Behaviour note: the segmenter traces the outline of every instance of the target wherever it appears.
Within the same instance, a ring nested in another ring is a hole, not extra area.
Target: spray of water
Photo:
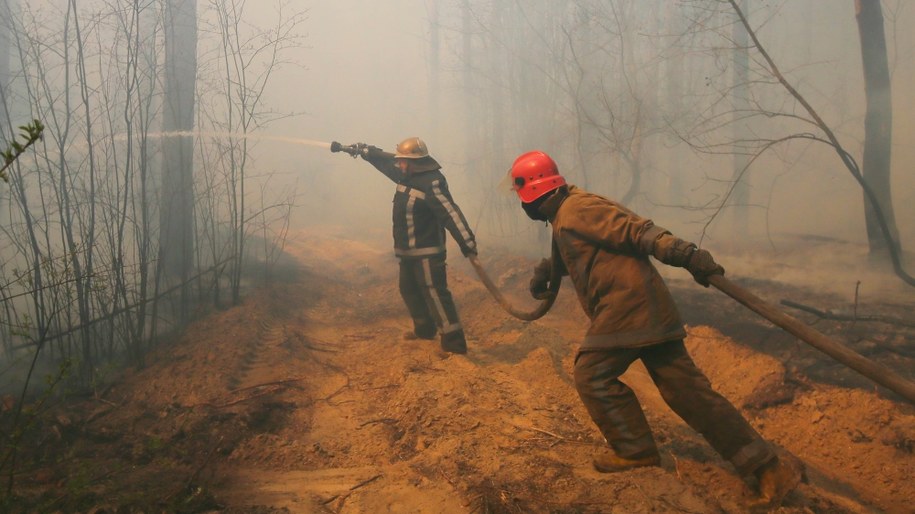
[[[159,132],[146,134],[149,137],[161,138],[178,137],[207,137],[220,138],[241,139],[261,141],[275,141],[301,145],[318,147],[329,149],[331,145],[329,142],[325,142],[291,137],[257,134],[244,134],[225,132],[182,131],[171,131],[167,132]],[[116,140],[120,136],[126,137],[126,135],[119,135],[115,137]]]

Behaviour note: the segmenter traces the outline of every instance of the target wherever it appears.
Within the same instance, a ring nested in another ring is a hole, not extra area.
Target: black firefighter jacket
[[[476,253],[475,237],[460,209],[451,197],[447,182],[438,165],[431,157],[427,158],[432,165],[426,170],[405,175],[394,164],[394,155],[370,146],[363,158],[397,184],[393,200],[393,234],[395,255],[402,258],[419,258],[442,254],[446,251],[445,228],[451,233],[464,255]]]

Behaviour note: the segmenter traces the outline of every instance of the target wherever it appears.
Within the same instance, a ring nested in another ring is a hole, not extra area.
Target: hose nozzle
[[[366,145],[359,143],[348,145],[343,145],[339,142],[333,141],[330,146],[330,151],[333,153],[343,152],[348,154],[354,158],[360,155],[362,149]]]

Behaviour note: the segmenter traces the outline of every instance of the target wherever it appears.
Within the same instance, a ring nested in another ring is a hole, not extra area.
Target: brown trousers
[[[713,390],[707,377],[698,369],[686,350],[682,340],[635,348],[580,351],[576,357],[574,372],[576,388],[591,417],[618,456],[626,458],[641,458],[658,453],[658,448],[637,397],[619,378],[635,360],[641,359],[666,403],[691,427],[702,435],[714,449],[743,475],[748,475],[776,456],[774,450],[750,425],[736,408],[725,398]]]

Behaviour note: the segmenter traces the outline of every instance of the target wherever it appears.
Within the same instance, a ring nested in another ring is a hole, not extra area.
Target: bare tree
[[[10,128],[10,117],[7,108],[6,96],[10,81],[9,67],[10,59],[10,34],[11,28],[9,21],[11,17],[12,11],[9,4],[9,0],[0,0],[0,34],[0,147],[6,147],[7,141],[6,134]]]
[[[161,265],[167,276],[176,278],[179,283],[186,283],[192,273],[194,261],[193,256],[194,207],[193,190],[193,135],[180,133],[194,130],[194,122],[197,69],[197,29],[196,0],[167,0],[165,14],[165,70],[163,130],[166,134],[177,133],[165,139],[163,147],[163,171],[160,216],[160,257]],[[180,315],[184,316],[188,311],[188,292],[186,287],[181,289]]]
[[[146,331],[147,280],[152,253],[148,180],[149,150],[147,142],[159,89],[155,75],[155,46],[159,16],[153,0],[82,8],[71,0],[58,12],[23,12],[14,18],[14,45],[22,71],[21,86],[11,101],[47,119],[47,135],[37,148],[35,158],[11,167],[12,202],[10,224],[0,227],[5,250],[0,267],[0,278],[8,288],[3,300],[7,323],[26,343],[11,348],[33,348],[35,357],[46,351],[51,359],[79,359],[78,378],[89,384],[101,360],[115,358],[125,348],[136,356]],[[153,26],[148,31],[139,27],[142,16]]]
[[[747,124],[743,119],[750,107],[749,90],[749,57],[748,36],[743,24],[733,24],[733,87],[731,93],[733,103],[734,123],[734,139],[738,141],[745,140],[751,137],[751,132]],[[749,159],[745,153],[739,151],[734,153],[732,177],[734,188],[731,196],[734,235],[739,238],[747,233],[749,224],[748,205],[750,196]],[[749,0],[740,0],[740,7],[745,13],[749,13]]]
[[[555,99],[560,90],[556,78],[558,62],[555,58],[559,44],[563,39],[560,20],[565,14],[566,4],[541,0],[523,3],[463,0],[460,5],[460,26],[451,27],[461,42],[457,57],[460,64],[460,82],[463,88],[463,117],[466,148],[468,152],[465,165],[469,174],[474,174],[474,183],[490,184],[501,179],[506,169],[509,149],[551,149],[551,135],[560,119],[557,115],[563,108]],[[516,206],[506,204],[504,200],[487,193],[481,218],[494,232],[513,233],[530,229],[526,226],[517,226],[515,217],[500,215],[507,210],[516,211]]]
[[[2,380],[29,384],[38,367],[74,362],[73,384],[87,387],[95,382],[100,365],[126,355],[139,364],[152,337],[174,320],[157,312],[161,297],[199,285],[203,291],[203,274],[226,267],[227,259],[246,255],[223,252],[227,226],[242,227],[241,236],[261,235],[264,245],[250,245],[252,258],[263,258],[266,267],[275,262],[286,234],[292,191],[272,205],[264,205],[268,189],[265,185],[236,222],[222,206],[230,181],[192,184],[209,218],[193,226],[216,243],[206,245],[210,255],[194,250],[202,271],[177,280],[172,272],[167,284],[156,258],[161,234],[155,220],[168,218],[157,211],[167,203],[158,202],[154,169],[183,149],[173,150],[167,141],[160,155],[156,143],[157,129],[187,117],[185,112],[168,114],[165,104],[165,84],[160,76],[163,34],[173,7],[159,0],[107,0],[103,2],[70,1],[46,5],[25,4],[21,10],[11,12],[6,1],[0,5],[9,16],[4,18],[17,72],[12,89],[3,84],[2,110],[44,121],[44,138],[31,137],[18,145],[30,149],[24,153],[12,145],[2,173],[9,176],[10,201],[2,206],[7,217],[0,228],[0,322],[3,370],[14,370]],[[238,115],[240,103],[251,132],[273,116],[260,107],[266,79],[279,63],[276,50],[294,39],[275,32],[257,32],[235,47],[250,52],[247,43],[267,42],[255,56],[265,57],[256,64],[248,52],[237,62],[245,64],[247,89],[236,98],[234,89],[222,99]],[[280,26],[296,26],[303,18],[279,15]],[[199,157],[204,166],[214,164],[211,154],[201,151]],[[195,91],[193,76],[190,85],[181,82],[181,94]],[[31,366],[6,366],[8,360],[31,362]],[[167,196],[171,184],[167,179],[161,193]],[[243,82],[232,82],[221,87],[232,88]],[[233,62],[234,53],[221,62]]]
[[[891,211],[887,212],[877,193],[863,174],[856,161],[840,142],[834,131],[825,121],[813,106],[788,80],[760,41],[741,8],[737,4],[737,0],[729,0],[729,4],[739,21],[745,28],[755,50],[759,55],[764,67],[764,71],[782,87],[797,103],[802,111],[806,113],[806,119],[797,114],[776,113],[769,111],[757,110],[754,115],[766,117],[781,116],[799,119],[820,131],[818,134],[804,133],[795,133],[772,139],[756,139],[756,151],[751,160],[771,148],[787,141],[798,139],[812,140],[827,144],[837,153],[845,167],[862,189],[866,203],[873,214],[873,219],[883,240],[883,248],[886,249],[895,274],[909,285],[915,285],[915,278],[904,270],[898,242],[895,236],[895,223],[891,223],[894,218]],[[872,122],[878,125],[873,129],[879,131],[879,135],[872,134],[872,138],[876,137],[879,144],[875,150],[879,150],[879,145],[888,145],[889,128],[879,124],[887,122],[888,97],[875,101],[878,107],[874,107]],[[884,40],[882,66],[876,63],[878,72],[882,77],[875,87],[880,89],[879,95],[889,94],[888,78],[885,55],[885,42]],[[889,152],[887,148],[884,153],[870,157],[888,168]],[[883,177],[886,193],[889,193],[887,171]],[[869,100],[869,119],[871,115],[871,105]],[[874,58],[880,60],[879,56]]]
[[[440,121],[443,115],[441,103],[441,69],[442,65],[441,52],[441,29],[440,25],[441,11],[439,2],[433,0],[426,5],[429,18],[429,75],[430,79],[429,90],[429,113],[433,126],[433,133],[438,137]]]
[[[221,38],[214,52],[218,59],[207,65],[216,68],[216,74],[205,78],[212,87],[209,97],[211,102],[204,113],[206,123],[218,134],[213,140],[221,148],[206,173],[214,173],[218,168],[224,174],[221,183],[212,177],[205,178],[204,188],[223,187],[225,200],[213,208],[225,208],[228,219],[228,254],[231,258],[228,268],[230,292],[233,304],[240,301],[242,275],[248,251],[247,244],[253,227],[249,226],[252,211],[265,206],[249,206],[249,136],[270,123],[289,115],[272,111],[264,103],[264,96],[274,72],[281,66],[288,63],[285,51],[301,46],[302,36],[298,28],[305,18],[305,11],[287,12],[284,5],[278,5],[275,24],[268,29],[247,32],[243,17],[248,4],[246,0],[210,0],[208,7],[216,19],[212,32]],[[223,260],[222,246],[217,244],[210,247],[219,254],[213,256],[214,261]],[[212,237],[219,237],[220,227],[207,227]]]
[[[898,251],[899,244],[892,199],[890,173],[892,138],[892,107],[891,86],[883,15],[880,0],[855,0],[855,6],[860,38],[867,107],[865,122],[865,138],[862,162],[863,178],[873,191],[877,204],[882,212],[890,238],[884,237],[875,208],[869,198],[865,195],[865,218],[868,239],[871,253],[885,257],[891,247]]]

